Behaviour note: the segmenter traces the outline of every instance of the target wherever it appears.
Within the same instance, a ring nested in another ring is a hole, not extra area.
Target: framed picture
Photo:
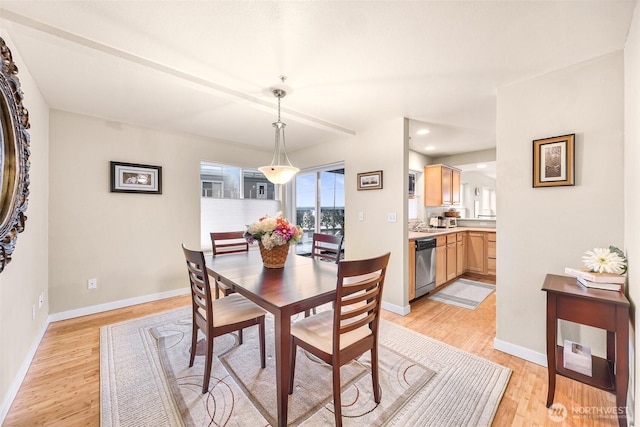
[[[111,161],[110,188],[111,192],[145,193],[156,194],[162,194],[162,167],[157,166],[117,162]]]
[[[366,190],[383,189],[383,179],[382,170],[378,171],[369,172],[363,173],[358,173],[357,176],[358,181],[357,186],[357,190]]]
[[[575,134],[561,136],[536,140],[533,141],[533,187],[574,186],[575,168]]]

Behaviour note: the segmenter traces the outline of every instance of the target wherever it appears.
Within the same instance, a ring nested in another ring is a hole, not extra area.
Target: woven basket
[[[289,251],[289,244],[287,244],[275,247],[272,249],[266,249],[260,241],[259,243],[259,247],[264,267],[269,268],[283,268],[287,258]]]

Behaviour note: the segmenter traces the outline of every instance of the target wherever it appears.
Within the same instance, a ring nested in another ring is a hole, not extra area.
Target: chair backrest
[[[206,269],[204,256],[203,252],[190,250],[184,247],[184,243],[182,246],[186,261],[191,289],[192,301],[194,320],[200,326],[204,328],[208,323],[207,318],[211,323],[213,322],[212,303],[212,298],[209,277]]]
[[[312,250],[311,254],[312,258],[317,258],[335,262],[338,263],[341,256],[341,249],[344,236],[342,235],[335,235],[320,233],[313,233],[313,239]]]
[[[230,232],[211,232],[210,235],[212,243],[213,255],[241,252],[247,252],[249,248],[248,243],[244,238],[244,231],[232,231]]]
[[[333,336],[334,354],[338,353],[340,346],[340,336],[366,325],[372,330],[372,336],[377,337],[380,310],[383,289],[390,252],[374,258],[360,260],[342,261],[338,263],[338,275],[334,317]]]

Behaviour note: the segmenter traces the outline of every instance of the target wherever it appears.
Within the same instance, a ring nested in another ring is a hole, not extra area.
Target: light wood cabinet
[[[486,263],[487,259],[486,252],[486,232],[475,232],[469,231],[467,238],[467,271],[469,272],[481,274],[487,274],[487,268]]]
[[[409,265],[408,277],[408,293],[409,301],[415,299],[415,264],[416,260],[415,255],[415,241],[411,240],[410,239],[408,247]]]
[[[487,233],[487,274],[492,275],[496,275],[496,233]]]
[[[460,204],[461,199],[460,194],[461,194],[460,175],[460,170],[452,168],[452,176],[451,199],[451,204]]]
[[[467,232],[461,232],[457,233],[456,242],[456,253],[457,251],[456,260],[456,275],[459,276],[463,274],[467,269],[466,244],[466,240]]]
[[[441,164],[429,165],[425,166],[424,181],[425,188],[424,201],[425,206],[438,206],[456,204],[460,204],[460,170]]]
[[[450,234],[446,236],[447,240],[446,253],[446,280],[449,281],[455,279],[457,276],[457,233],[455,234]]]
[[[437,242],[436,247],[436,287],[446,283],[447,279],[447,268],[446,264],[447,258],[447,251],[446,236],[438,236],[436,239]]]

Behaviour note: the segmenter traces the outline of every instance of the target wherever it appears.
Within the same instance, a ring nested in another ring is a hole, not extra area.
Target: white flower
[[[586,251],[584,256],[582,258],[584,265],[591,271],[601,273],[623,274],[626,270],[626,260],[625,258],[609,248],[594,248],[593,251]]]

